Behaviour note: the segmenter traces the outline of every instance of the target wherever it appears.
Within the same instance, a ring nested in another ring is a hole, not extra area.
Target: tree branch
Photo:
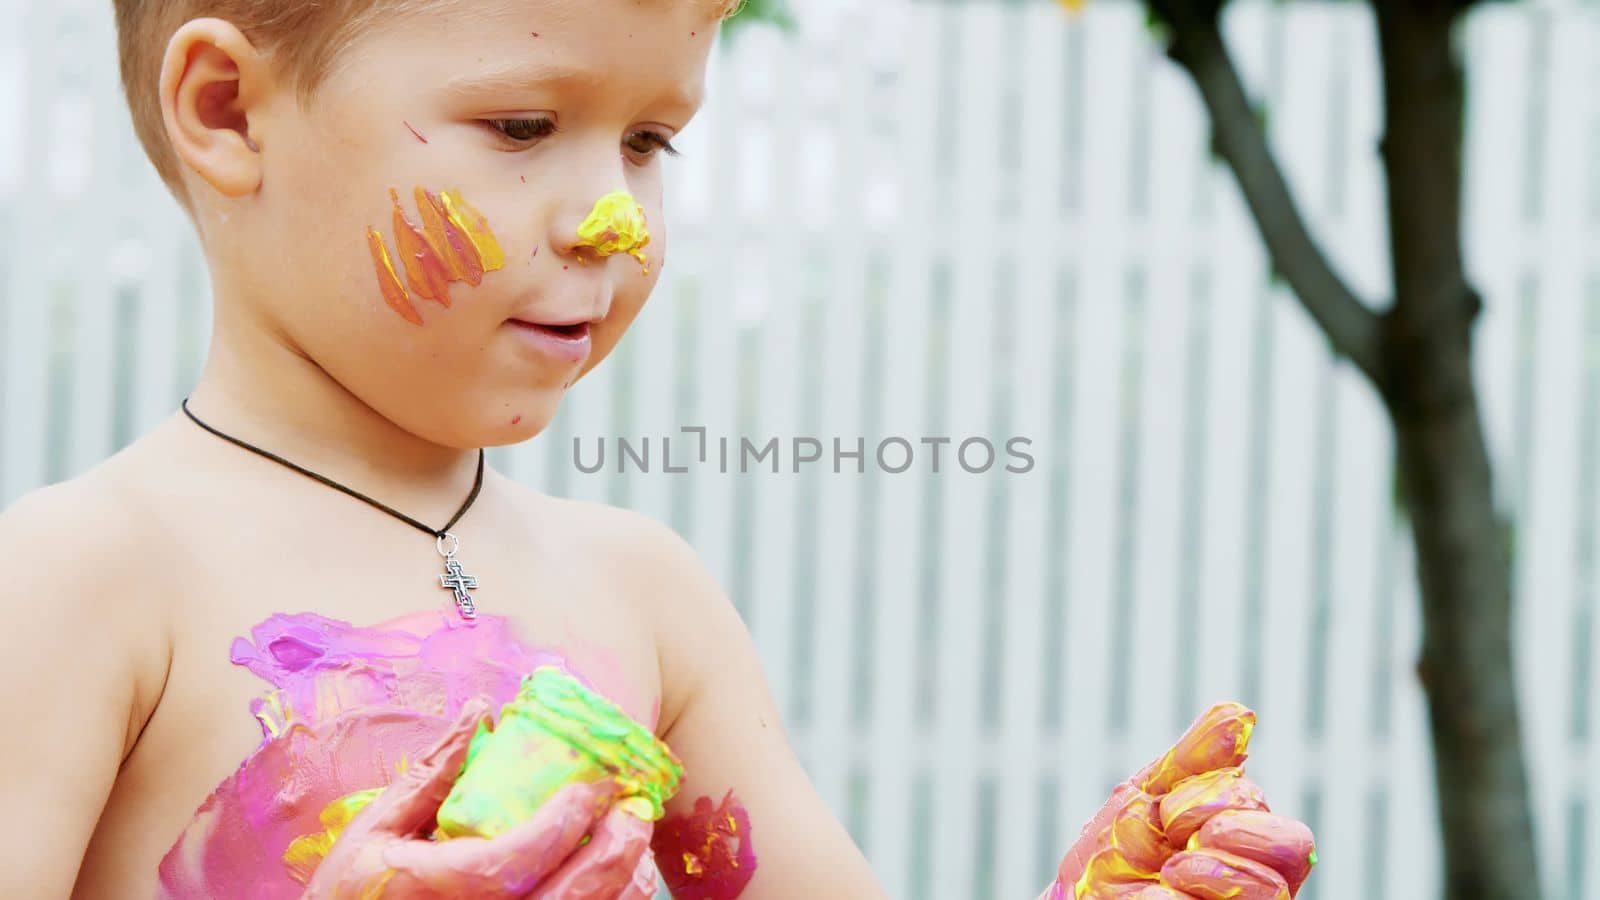
[[[1216,2],[1176,0],[1148,0],[1151,9],[1171,31],[1167,54],[1191,75],[1208,110],[1214,133],[1214,147],[1233,173],[1260,232],[1275,271],[1283,276],[1339,355],[1343,355],[1380,387],[1380,320],[1337,275],[1323,252],[1311,237],[1270,148],[1221,35],[1219,25],[1220,5]]]

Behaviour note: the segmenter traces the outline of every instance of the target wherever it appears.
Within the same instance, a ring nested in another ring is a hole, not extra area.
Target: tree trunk
[[[1418,671],[1427,697],[1444,852],[1445,896],[1451,900],[1535,900],[1540,894],[1512,651],[1510,561],[1507,528],[1495,508],[1491,473],[1471,366],[1473,326],[1482,304],[1465,279],[1460,246],[1464,78],[1452,44],[1459,10],[1441,3],[1375,0],[1384,71],[1385,109],[1384,161],[1387,175],[1395,300],[1381,327],[1378,385],[1395,426],[1398,473],[1414,540],[1423,609],[1423,639]]]
[[[1396,430],[1397,465],[1415,545],[1423,609],[1423,644],[1417,670],[1427,697],[1444,856],[1445,896],[1451,900],[1535,900],[1540,896],[1512,656],[1509,566],[1506,531],[1494,508],[1489,465],[1469,366],[1470,344],[1465,328],[1409,333],[1385,330],[1382,358],[1390,376],[1384,392]]]
[[[1482,304],[1464,276],[1460,240],[1464,79],[1453,45],[1456,25],[1469,0],[1373,0],[1381,46],[1385,108],[1384,147],[1395,296],[1389,312],[1377,317],[1337,275],[1303,223],[1219,31],[1221,0],[1146,0],[1168,35],[1168,55],[1191,74],[1209,114],[1216,152],[1232,169],[1274,265],[1338,352],[1369,378],[1382,396],[1395,429],[1397,471],[1414,537],[1423,608],[1423,644],[1418,670],[1428,702],[1448,900],[1538,900],[1540,889],[1512,656],[1509,540],[1494,503],[1492,480],[1471,366],[1473,328]]]

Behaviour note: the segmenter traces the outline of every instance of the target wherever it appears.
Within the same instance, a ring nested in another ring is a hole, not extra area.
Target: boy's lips
[[[592,349],[591,324],[586,318],[581,320],[534,322],[516,318],[507,320],[506,325],[523,345],[541,356],[554,361],[571,364],[581,363],[587,359]]]
[[[579,315],[563,317],[541,316],[530,314],[512,317],[509,321],[521,324],[554,328],[559,328],[593,324],[600,321],[600,317],[595,317]]]

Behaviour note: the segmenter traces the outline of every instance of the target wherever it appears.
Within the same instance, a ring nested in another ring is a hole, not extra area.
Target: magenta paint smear
[[[214,790],[160,864],[160,896],[174,898],[224,897],[257,900],[298,899],[305,889],[285,865],[284,852],[295,838],[324,830],[318,816],[332,801],[356,791],[385,786],[442,735],[468,698],[486,695],[496,707],[515,698],[522,676],[543,665],[555,665],[582,680],[559,655],[530,648],[518,640],[504,617],[480,615],[475,624],[465,623],[448,610],[410,614],[376,626],[362,627],[310,613],[272,616],[233,643],[230,658],[272,685],[250,708],[263,729],[262,743]]]
[[[658,824],[653,841],[658,867],[667,886],[676,900],[731,900],[741,894],[755,874],[757,861],[748,812],[730,790],[719,804],[704,796],[697,798],[691,812],[670,817]]]

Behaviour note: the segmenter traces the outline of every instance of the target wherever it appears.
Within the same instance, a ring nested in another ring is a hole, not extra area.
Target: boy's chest
[[[602,561],[572,543],[559,547],[520,542],[513,529],[465,529],[451,568],[429,535],[420,532],[341,542],[330,533],[308,534],[299,548],[275,532],[235,533],[201,543],[183,583],[184,596],[171,598],[173,655],[162,696],[117,781],[84,865],[77,896],[149,896],[158,865],[210,794],[256,753],[267,737],[291,724],[332,720],[352,710],[391,707],[432,714],[476,691],[504,700],[526,668],[558,661],[644,723],[655,725],[660,687],[651,627]],[[331,749],[328,765],[345,772],[386,764],[416,748],[384,747],[385,735]],[[460,617],[456,597],[462,588],[471,595],[479,617],[471,625]]]

